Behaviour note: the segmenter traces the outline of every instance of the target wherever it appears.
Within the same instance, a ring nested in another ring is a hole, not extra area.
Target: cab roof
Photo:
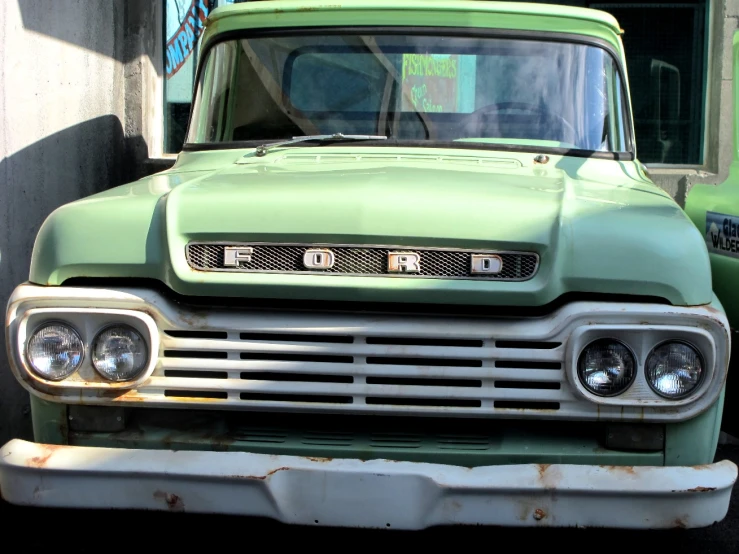
[[[480,0],[263,0],[236,3],[215,9],[208,18],[209,35],[218,30],[228,30],[272,27],[276,25],[287,27],[308,26],[385,25],[495,28],[563,32],[599,36],[613,42],[623,31],[614,17],[606,12],[592,9],[552,4],[508,2]]]

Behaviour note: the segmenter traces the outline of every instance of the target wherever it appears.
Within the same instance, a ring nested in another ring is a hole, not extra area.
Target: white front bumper
[[[0,491],[4,499],[15,504],[50,507],[146,509],[264,516],[288,523],[333,526],[417,529],[446,524],[475,524],[517,526],[563,526],[641,528],[704,527],[724,518],[727,513],[732,487],[737,477],[737,467],[729,461],[694,467],[628,467],[531,464],[469,468],[454,466],[380,460],[327,459],[226,452],[161,451],[44,445],[13,439],[0,450]]]

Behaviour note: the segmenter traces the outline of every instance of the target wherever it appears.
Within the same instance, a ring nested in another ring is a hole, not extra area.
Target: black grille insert
[[[354,342],[353,336],[331,335],[295,334],[277,333],[251,332],[244,332],[239,334],[241,340],[273,341],[284,342],[304,342],[327,343],[334,343],[349,344]]]
[[[560,406],[559,402],[550,402],[540,401],[536,402],[532,401],[494,401],[494,408],[509,409],[545,410],[559,410]]]
[[[425,346],[458,347],[483,347],[483,340],[459,339],[425,338],[386,337],[369,337],[365,340],[367,344],[382,345],[402,345]]]
[[[174,350],[164,350],[164,356],[168,358],[184,358],[207,359],[228,359],[228,353],[219,351],[196,351]]]
[[[239,397],[243,400],[258,401],[264,401],[306,403],[344,404],[352,404],[354,399],[350,396],[328,395],[310,395],[288,394],[264,393],[241,393]]]
[[[224,331],[199,331],[177,330],[166,330],[165,333],[169,336],[176,338],[212,339],[228,339],[228,333]]]
[[[438,398],[415,398],[393,397],[366,397],[366,403],[372,405],[414,406],[441,407],[462,407],[477,408],[481,407],[481,401],[474,399],[460,399]]]
[[[304,373],[263,372],[242,372],[240,376],[242,380],[280,381],[283,382],[305,382],[328,383],[353,383],[353,377],[345,375],[327,375]]]
[[[519,349],[554,349],[561,346],[561,342],[526,341],[517,341],[510,340],[506,341],[496,341],[496,348]]]
[[[443,358],[435,358],[385,357],[378,356],[374,357],[366,357],[367,364],[392,365],[406,365],[429,366],[452,367],[482,367],[482,360]]]
[[[187,370],[165,370],[164,377],[183,378],[210,379],[228,379],[228,373],[224,371],[209,371]]]
[[[418,386],[441,387],[469,387],[473,388],[482,386],[482,381],[470,379],[454,379],[442,378],[436,379],[432,378],[394,377],[366,377],[367,384],[390,385]]]

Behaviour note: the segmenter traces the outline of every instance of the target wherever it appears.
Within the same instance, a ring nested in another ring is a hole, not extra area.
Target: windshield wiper
[[[346,141],[377,140],[385,140],[388,136],[376,135],[345,135],[341,133],[318,135],[306,136],[301,136],[273,143],[261,145],[256,148],[256,156],[261,157],[265,156],[269,149],[276,147],[303,142],[314,141],[323,142]]]

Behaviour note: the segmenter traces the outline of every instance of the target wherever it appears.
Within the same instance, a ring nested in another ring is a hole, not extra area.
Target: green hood
[[[709,262],[702,236],[670,197],[641,176],[634,163],[552,156],[548,164],[534,164],[534,155],[465,150],[398,149],[354,147],[280,148],[259,159],[249,150],[182,154],[174,169],[64,206],[50,216],[39,233],[32,261],[31,282],[56,285],[74,277],[140,277],[158,279],[177,292],[188,295],[368,301],[395,301],[468,304],[543,305],[568,292],[626,294],[662,297],[677,305],[708,304],[712,298]],[[206,241],[360,244],[536,251],[542,260],[537,276],[526,282],[493,282],[327,275],[290,275],[198,272],[189,268],[184,255],[187,242]]]

